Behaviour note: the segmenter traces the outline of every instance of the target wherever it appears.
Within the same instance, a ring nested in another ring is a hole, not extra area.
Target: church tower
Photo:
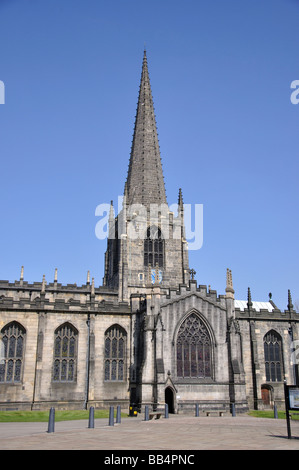
[[[105,260],[105,268],[104,285],[119,290],[119,300],[127,301],[132,293],[144,293],[150,284],[159,284],[161,288],[172,288],[189,281],[188,247],[185,237],[184,220],[184,208],[181,189],[179,195],[176,214],[170,210],[167,201],[161,160],[158,137],[146,52],[144,51],[139,93],[132,145],[127,178],[125,184],[122,210],[115,216],[112,202],[109,220],[109,235]]]

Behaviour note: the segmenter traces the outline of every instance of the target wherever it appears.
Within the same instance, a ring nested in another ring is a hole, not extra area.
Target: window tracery
[[[106,331],[105,336],[105,362],[104,367],[105,381],[121,381],[125,380],[125,362],[126,340],[127,335],[124,329],[117,325],[113,325]]]
[[[282,341],[281,337],[278,333],[271,329],[264,337],[264,355],[265,363],[266,381],[275,382],[283,380],[282,367]]]
[[[163,268],[164,264],[164,242],[162,236],[161,230],[156,227],[149,227],[147,230],[147,236],[144,241],[144,266],[150,266],[155,267],[158,265],[159,268]]]
[[[186,319],[179,328],[176,345],[177,357],[177,376],[183,378],[201,378],[212,377],[212,350],[210,336],[205,325],[195,313],[191,313]]]
[[[71,382],[75,381],[76,374],[77,352],[77,341],[78,333],[76,329],[70,324],[66,323],[58,328],[55,332],[54,345],[54,354],[53,377],[54,382]]]
[[[22,373],[24,358],[25,330],[18,322],[12,322],[5,326],[1,331],[2,339],[1,343],[0,372],[0,383],[20,383],[22,378]]]

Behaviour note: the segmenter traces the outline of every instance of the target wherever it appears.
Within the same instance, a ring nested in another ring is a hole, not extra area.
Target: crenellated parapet
[[[105,287],[95,287],[93,283],[88,283],[78,286],[76,283],[63,285],[57,281],[47,284],[44,279],[40,282],[30,283],[22,279],[19,281],[11,282],[4,280],[0,280],[0,310],[22,310],[37,311],[41,310],[58,311],[69,311],[81,313],[92,310],[93,311],[114,313],[122,311],[126,313],[130,313],[130,307],[128,302],[118,302],[118,291]]]
[[[180,301],[182,297],[186,297],[194,295],[212,304],[225,310],[226,308],[226,304],[225,295],[218,295],[216,290],[211,290],[210,286],[202,285],[197,285],[197,280],[190,280],[188,284],[180,284],[178,289],[171,289],[164,295],[164,299],[162,302],[163,306],[168,303],[172,303],[176,301]]]

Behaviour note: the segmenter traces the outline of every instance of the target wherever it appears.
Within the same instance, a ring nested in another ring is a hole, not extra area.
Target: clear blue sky
[[[253,300],[266,301],[271,291],[274,301],[283,310],[287,304],[287,290],[291,289],[293,301],[299,300],[298,197],[299,165],[298,152],[299,106],[291,103],[291,82],[299,79],[299,1],[293,0],[105,0],[0,0],[0,79],[5,83],[5,105],[0,105],[1,207],[0,254],[0,279],[13,281],[19,277],[22,264],[26,281],[41,281],[44,273],[51,283],[57,266],[58,282],[84,284],[89,269],[97,286],[102,284],[105,243],[95,237],[95,209],[98,204],[115,200],[123,193],[129,159],[141,70],[143,50],[146,45],[168,200],[169,204],[177,201],[178,189],[182,187],[185,204],[204,204],[204,243],[202,249],[190,252],[190,266],[197,270],[197,283],[209,285],[220,294],[225,294],[226,267],[231,269],[237,299],[246,299],[248,286],[251,286]]]

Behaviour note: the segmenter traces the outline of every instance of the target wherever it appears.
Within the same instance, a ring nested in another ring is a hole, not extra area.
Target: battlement
[[[128,303],[118,301],[118,292],[112,289],[105,287],[96,287],[92,284],[83,284],[81,287],[76,284],[69,284],[65,285],[55,282],[47,284],[44,282],[35,282],[30,284],[26,281],[19,281],[11,282],[4,280],[0,280],[0,310],[40,310],[84,312],[92,310],[102,312],[124,312],[129,313],[130,309]]]
[[[246,319],[258,320],[262,319],[267,320],[284,320],[282,321],[290,320],[299,321],[299,314],[294,310],[285,310],[283,311],[277,308],[277,307],[270,310],[266,308],[254,308],[254,307],[250,309],[246,308],[242,309],[239,307],[235,307],[235,319]]]
[[[165,296],[165,302],[179,300],[179,298],[193,294],[195,294],[200,297],[220,307],[225,309],[226,307],[225,301],[226,297],[225,295],[217,295],[217,291],[210,289],[210,286],[202,285],[197,285],[197,280],[189,280],[188,284],[180,284],[178,289],[169,289],[169,292]]]

